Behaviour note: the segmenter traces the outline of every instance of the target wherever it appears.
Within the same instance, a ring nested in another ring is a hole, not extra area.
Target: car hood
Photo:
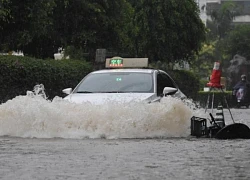
[[[79,104],[88,102],[94,104],[103,104],[107,102],[113,101],[123,103],[133,102],[137,102],[144,101],[149,102],[155,99],[156,98],[154,94],[155,93],[96,93],[90,94],[82,93],[74,93],[65,97],[64,99],[71,101],[69,102],[79,103]]]

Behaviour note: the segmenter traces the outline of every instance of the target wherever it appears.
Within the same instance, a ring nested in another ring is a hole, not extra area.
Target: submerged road
[[[165,179],[174,180],[178,179],[182,180],[205,179],[209,180],[228,179],[246,180],[250,178],[250,145],[249,140],[223,140],[195,138],[191,137],[181,138],[145,139],[115,139],[111,140],[103,139],[73,139],[51,138],[46,139],[9,137],[0,137],[0,180],[7,180],[21,179],[30,180],[70,179],[89,180],[117,179],[122,180],[160,180]],[[235,121],[250,124],[250,109],[231,109]],[[228,111],[224,109],[227,124],[232,123]]]

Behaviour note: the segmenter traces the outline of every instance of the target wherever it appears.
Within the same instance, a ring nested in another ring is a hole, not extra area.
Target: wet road
[[[7,137],[5,136],[0,138],[0,179],[4,180],[21,179],[29,180],[34,179],[82,179],[91,180],[114,179],[130,180],[175,179],[185,179],[189,180],[198,179],[250,179],[250,145],[249,140],[229,140],[199,139],[190,137],[182,138],[132,139],[73,139],[51,138],[46,139],[36,138],[31,138]],[[232,111],[235,121],[250,124],[250,109],[232,109]],[[227,125],[231,121],[228,112],[224,110],[227,122]]]

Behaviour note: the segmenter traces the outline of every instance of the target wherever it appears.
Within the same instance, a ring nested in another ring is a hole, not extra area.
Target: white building
[[[206,10],[206,6],[207,0],[196,0],[197,3],[199,7],[200,11],[200,17],[204,24],[206,24],[207,18]]]
[[[238,16],[236,16],[233,22],[236,23],[250,23],[250,0],[196,0],[197,3],[199,7],[200,11],[200,16],[203,22],[206,24],[207,20],[211,20],[210,16],[207,14],[207,10],[210,9],[216,9],[220,8],[221,5],[226,2],[235,2],[237,6],[241,7],[242,11],[242,15]]]

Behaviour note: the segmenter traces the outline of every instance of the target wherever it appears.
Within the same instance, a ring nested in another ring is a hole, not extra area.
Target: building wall
[[[198,0],[196,1],[199,7],[200,11],[200,17],[204,24],[206,24],[207,19],[206,8],[206,1],[208,0]]]
[[[219,9],[222,4],[226,2],[235,2],[240,8],[241,6],[241,11],[242,15],[241,16],[237,16],[233,22],[236,23],[250,23],[250,0],[196,0],[197,3],[200,9],[200,16],[202,20],[205,24],[208,19],[211,19],[209,15],[209,11],[212,10]]]

